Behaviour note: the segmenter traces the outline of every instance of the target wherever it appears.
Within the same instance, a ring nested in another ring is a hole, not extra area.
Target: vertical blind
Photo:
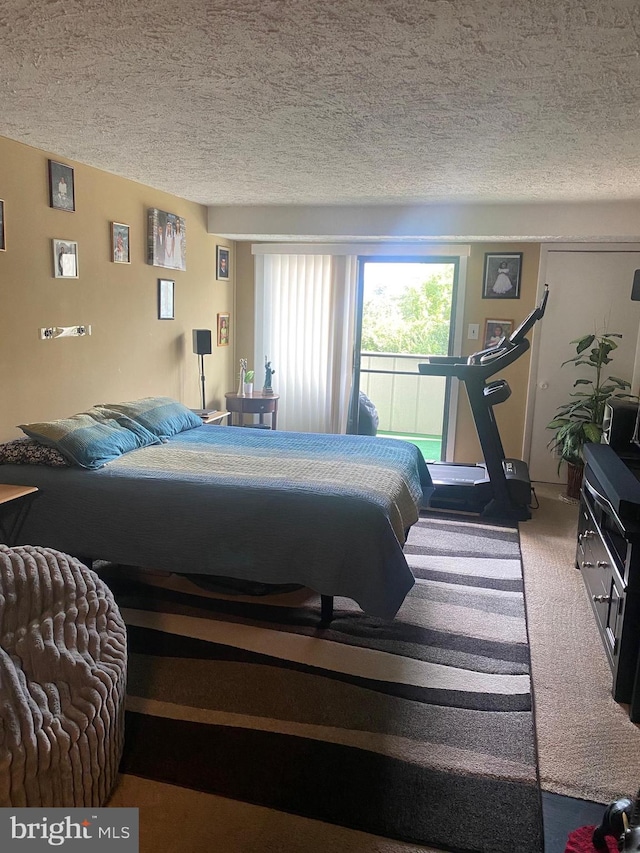
[[[280,395],[278,418],[278,427],[292,431],[329,433],[345,432],[352,378],[357,257],[353,256],[312,254],[267,254],[256,256],[256,335],[255,346],[256,378],[259,382],[261,367],[267,357],[274,372],[272,382],[274,391]]]

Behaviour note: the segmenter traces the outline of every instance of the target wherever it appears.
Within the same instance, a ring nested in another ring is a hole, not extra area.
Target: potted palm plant
[[[554,418],[546,427],[555,431],[553,438],[548,442],[548,447],[559,455],[558,471],[564,461],[567,465],[568,473],[567,496],[576,500],[579,496],[584,465],[583,446],[590,442],[599,443],[602,439],[605,404],[611,398],[638,399],[629,392],[631,382],[612,375],[604,376],[606,366],[612,361],[611,354],[618,346],[615,340],[623,336],[615,333],[603,332],[584,336],[570,342],[575,345],[576,355],[561,364],[587,367],[592,371],[591,378],[577,378],[572,386],[578,390],[569,395],[572,399],[558,408]]]

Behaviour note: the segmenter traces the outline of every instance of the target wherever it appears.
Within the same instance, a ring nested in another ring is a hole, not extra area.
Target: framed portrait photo
[[[53,239],[52,243],[54,274],[55,278],[79,278],[78,263],[78,246],[77,242],[58,239]]]
[[[217,346],[229,346],[230,329],[229,325],[230,319],[229,313],[218,313],[217,318]]]
[[[229,268],[230,252],[228,248],[221,246],[216,246],[216,280],[229,280]]]
[[[130,229],[128,225],[120,223],[111,222],[111,258],[112,262],[117,263],[130,264],[130,248],[129,239]]]
[[[48,159],[48,166],[50,207],[71,212],[75,211],[75,200],[74,169],[68,165]]]
[[[513,320],[491,320],[487,319],[485,322],[483,350],[497,345],[502,338],[508,338],[513,330]]]
[[[171,320],[175,319],[175,280],[158,279],[158,319],[163,320]]]
[[[6,251],[5,212],[5,205],[4,201],[0,198],[0,251]]]
[[[186,271],[186,223],[184,218],[174,214],[154,208],[150,208],[147,215],[148,227],[147,239],[148,243],[148,263],[157,266],[182,271]]]
[[[520,291],[521,272],[523,253],[485,253],[484,260],[483,291],[482,298],[507,299],[519,298]]]

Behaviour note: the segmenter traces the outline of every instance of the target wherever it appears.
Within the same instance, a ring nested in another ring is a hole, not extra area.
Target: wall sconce
[[[46,327],[40,329],[40,339],[51,339],[63,337],[77,337],[91,335],[91,325],[80,325],[82,326],[58,327]]]

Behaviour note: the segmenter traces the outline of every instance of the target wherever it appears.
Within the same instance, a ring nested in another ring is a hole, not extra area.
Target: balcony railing
[[[367,352],[361,354],[360,388],[371,400],[376,407],[379,418],[379,429],[383,431],[409,435],[442,436],[446,381],[444,377],[425,376],[418,373],[418,364],[425,361],[426,356]]]

